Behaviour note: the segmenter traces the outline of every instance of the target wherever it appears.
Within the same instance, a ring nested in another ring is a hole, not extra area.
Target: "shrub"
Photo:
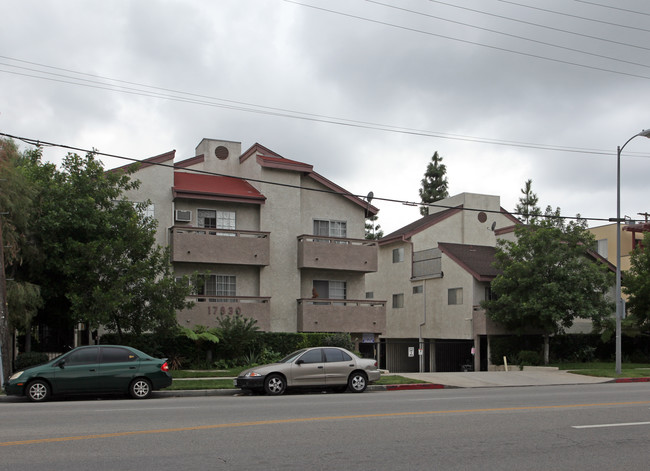
[[[238,314],[233,315],[221,315],[217,320],[217,328],[219,343],[215,345],[218,358],[236,362],[242,358],[249,352],[256,350],[256,342],[257,332],[259,328],[255,325],[257,321],[253,319],[246,318]]]
[[[542,362],[542,357],[538,352],[534,351],[527,350],[523,350],[518,353],[517,358],[517,363],[521,370],[525,366],[539,366]]]
[[[351,337],[349,333],[334,333],[328,335],[324,337],[322,345],[325,346],[333,346],[337,347],[344,348],[350,351],[354,351],[355,347],[354,343],[352,342]]]
[[[47,362],[49,359],[47,353],[37,352],[26,352],[18,354],[18,355],[15,361],[15,367],[16,371],[18,371]]]

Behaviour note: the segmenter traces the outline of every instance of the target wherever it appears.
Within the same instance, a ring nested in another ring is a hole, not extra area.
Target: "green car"
[[[4,388],[7,395],[26,395],[32,402],[43,402],[56,395],[78,395],[120,393],[129,393],[133,398],[142,399],[149,397],[152,391],[167,387],[173,383],[166,360],[154,358],[136,349],[124,346],[101,345],[78,347],[46,363],[14,373],[5,384]]]

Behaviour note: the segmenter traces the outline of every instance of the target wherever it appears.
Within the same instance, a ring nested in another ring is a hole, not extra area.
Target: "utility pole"
[[[7,294],[6,287],[6,281],[4,259],[4,243],[2,229],[2,213],[0,213],[0,388],[4,385],[5,379],[5,375],[8,375],[11,370],[11,360],[10,339],[8,321]]]

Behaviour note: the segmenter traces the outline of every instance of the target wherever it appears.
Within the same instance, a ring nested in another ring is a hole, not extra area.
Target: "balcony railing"
[[[378,245],[375,240],[355,239],[306,235],[300,235],[298,239],[298,268],[310,268],[354,271],[366,273],[377,271]]]
[[[174,226],[170,230],[171,257],[173,262],[213,263],[244,265],[264,266],[269,265],[270,254],[269,232],[264,232],[231,230]]]
[[[256,325],[260,331],[269,331],[271,327],[270,318],[270,297],[232,296],[205,296],[201,295],[188,297],[195,302],[194,307],[188,310],[180,311],[177,315],[178,322],[183,326],[190,327],[197,325],[202,325],[208,327],[213,327],[217,326],[217,319],[221,316],[226,316],[238,314],[246,318],[253,319],[257,321]]]
[[[386,301],[370,300],[304,298],[298,300],[298,332],[344,332],[367,333],[386,333]]]

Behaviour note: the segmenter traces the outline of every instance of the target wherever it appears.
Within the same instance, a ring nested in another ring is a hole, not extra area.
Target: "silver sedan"
[[[376,360],[360,358],[353,353],[345,349],[337,347],[316,347],[298,350],[276,363],[258,366],[244,371],[234,380],[235,386],[243,390],[254,391],[262,391],[270,395],[279,395],[284,393],[287,388],[312,388],[317,387],[330,388],[342,391],[347,390],[358,393],[365,391],[369,383],[379,380],[380,376]]]

